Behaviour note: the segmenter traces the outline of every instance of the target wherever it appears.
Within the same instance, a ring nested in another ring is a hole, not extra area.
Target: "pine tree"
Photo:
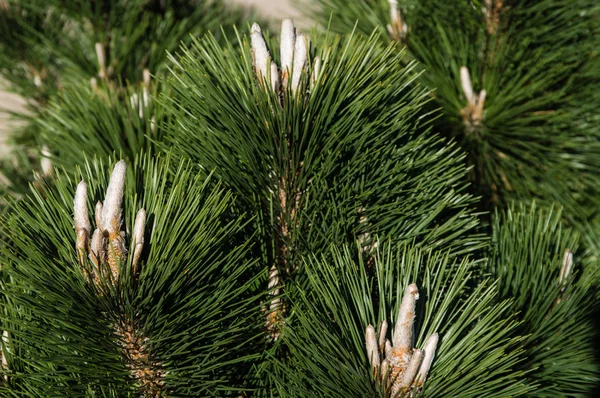
[[[1,391],[8,396],[312,396],[440,397],[587,396],[600,380],[594,349],[592,316],[598,308],[600,272],[595,244],[578,247],[578,233],[564,226],[561,212],[544,206],[513,205],[496,212],[490,225],[480,229],[477,201],[470,193],[464,151],[437,133],[444,118],[433,112],[438,96],[413,55],[375,33],[368,36],[311,33],[310,38],[285,19],[278,39],[254,24],[247,35],[236,31],[236,39],[198,38],[171,57],[163,76],[133,84],[119,82],[67,87],[49,103],[47,114],[37,119],[41,136],[56,152],[54,176],[40,179],[23,201],[12,200],[10,211],[0,217]],[[595,242],[592,222],[586,226],[583,242]],[[501,203],[522,196],[506,194]]]

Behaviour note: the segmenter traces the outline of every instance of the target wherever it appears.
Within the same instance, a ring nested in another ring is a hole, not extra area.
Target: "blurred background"
[[[268,19],[278,19],[290,16],[295,18],[302,24],[300,20],[298,11],[293,8],[291,0],[228,0],[233,4],[238,4],[242,6],[254,8],[258,13]],[[17,95],[6,91],[6,82],[0,79],[0,110],[15,111],[22,111],[25,104],[25,101]],[[0,157],[8,151],[6,144],[6,134],[16,122],[10,118],[10,115],[4,112],[0,112]]]

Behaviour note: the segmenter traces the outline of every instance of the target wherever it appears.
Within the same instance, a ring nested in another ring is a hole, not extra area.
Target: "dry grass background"
[[[2,111],[21,111],[24,109],[25,101],[16,95],[7,91],[7,87],[6,82],[2,81],[0,76],[0,156],[4,155],[8,150],[6,143],[6,136],[14,125],[15,121],[10,119],[10,115]],[[293,8],[290,0],[227,0],[231,3],[254,8],[263,16],[270,19],[278,19],[290,16],[298,19],[299,13]]]

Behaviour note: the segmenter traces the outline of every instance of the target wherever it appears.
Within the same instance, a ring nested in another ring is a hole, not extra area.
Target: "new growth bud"
[[[367,353],[372,370],[375,375],[378,372],[380,364],[379,349],[374,327],[372,325],[368,325],[365,337]]]
[[[51,155],[49,150],[47,146],[43,146],[41,153],[42,157],[40,162],[43,175],[47,177],[51,176],[53,172],[53,167],[52,162],[50,158]]]
[[[315,85],[320,74],[321,60],[317,56],[312,64],[313,71],[308,71],[310,42],[308,36],[302,33],[298,33],[291,18],[287,18],[282,21],[281,27],[280,46],[281,65],[279,69],[272,59],[259,25],[254,23],[251,29],[251,40],[253,68],[258,80],[263,87],[268,88],[282,97],[286,92],[288,86],[293,94],[301,92],[302,74],[307,72],[308,77],[307,81],[312,89]],[[271,81],[266,81],[268,75]]]
[[[565,281],[570,275],[572,269],[573,263],[573,256],[572,252],[568,249],[566,249],[564,253],[563,260],[561,268],[559,277],[559,281],[562,285]]]
[[[95,217],[96,227],[89,243],[91,228],[89,220],[87,205],[87,184],[82,180],[77,187],[74,199],[74,225],[77,235],[76,248],[79,261],[81,265],[85,265],[86,256],[90,259],[96,267],[94,271],[93,282],[99,284],[101,275],[106,275],[105,269],[108,265],[112,278],[115,282],[119,276],[119,266],[125,259],[126,248],[124,232],[120,230],[121,226],[122,206],[125,182],[126,166],[124,161],[119,161],[114,168],[108,186],[104,203],[97,201],[95,208]],[[132,244],[134,248],[132,264],[134,273],[137,273],[139,260],[143,249],[146,213],[142,208],[137,214],[133,230]]]
[[[138,263],[143,249],[144,239],[144,233],[146,217],[146,213],[144,209],[140,209],[137,214],[134,224],[134,228],[132,244],[134,247],[134,252],[132,264],[134,274],[138,274]]]
[[[292,80],[292,91],[297,92],[299,88],[302,74],[307,62],[307,57],[309,41],[307,36],[303,33],[299,33],[296,38],[294,53],[294,60]]]
[[[104,48],[102,44],[103,43],[97,42],[95,45],[96,54],[99,66],[99,69],[98,76],[103,79],[106,77],[106,62]]]
[[[260,27],[257,23],[253,23],[251,31],[251,43],[253,56],[254,68],[258,76],[260,81],[263,82],[267,75],[267,69],[270,65],[270,55]]]
[[[79,261],[82,266],[85,262],[86,254],[91,227],[89,222],[87,204],[87,184],[82,180],[77,187],[74,202],[74,227],[77,235],[76,246],[76,250]]]
[[[281,29],[280,50],[281,64],[281,74],[283,87],[287,88],[289,78],[292,73],[292,69],[296,37],[295,27],[291,18],[286,18],[282,20]]]
[[[372,372],[376,380],[384,384],[387,388],[389,397],[404,396],[412,397],[414,392],[421,388],[431,368],[435,355],[436,348],[440,337],[435,333],[428,338],[422,350],[412,347],[412,332],[416,301],[419,297],[418,290],[416,284],[410,284],[404,291],[397,322],[394,330],[393,343],[386,339],[388,325],[387,321],[383,321],[379,328],[377,337],[375,333],[375,328],[371,325],[367,326],[365,336],[365,345]]]
[[[413,323],[415,316],[415,312],[416,302],[419,298],[418,289],[415,284],[410,284],[405,290],[394,331],[393,341],[393,346],[397,349],[409,351],[412,344],[412,333]]]
[[[483,119],[487,94],[486,90],[481,90],[478,95],[475,94],[473,89],[469,69],[465,66],[460,67],[460,79],[463,92],[467,100],[467,106],[460,111],[463,117],[464,123],[466,128],[466,132],[469,133],[479,128]]]

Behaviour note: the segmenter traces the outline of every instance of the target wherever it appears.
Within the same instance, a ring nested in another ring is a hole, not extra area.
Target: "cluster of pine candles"
[[[302,11],[321,25],[302,33],[289,18],[269,25],[212,0],[71,0],[9,0],[0,4],[0,72],[31,104],[26,125],[13,133],[15,153],[0,166],[9,183],[4,187],[0,224],[0,395],[10,397],[198,397],[202,396],[397,397],[593,397],[600,382],[595,318],[600,300],[600,204],[599,65],[600,9],[593,0],[524,2],[466,0],[448,4],[441,0],[303,0]]]

